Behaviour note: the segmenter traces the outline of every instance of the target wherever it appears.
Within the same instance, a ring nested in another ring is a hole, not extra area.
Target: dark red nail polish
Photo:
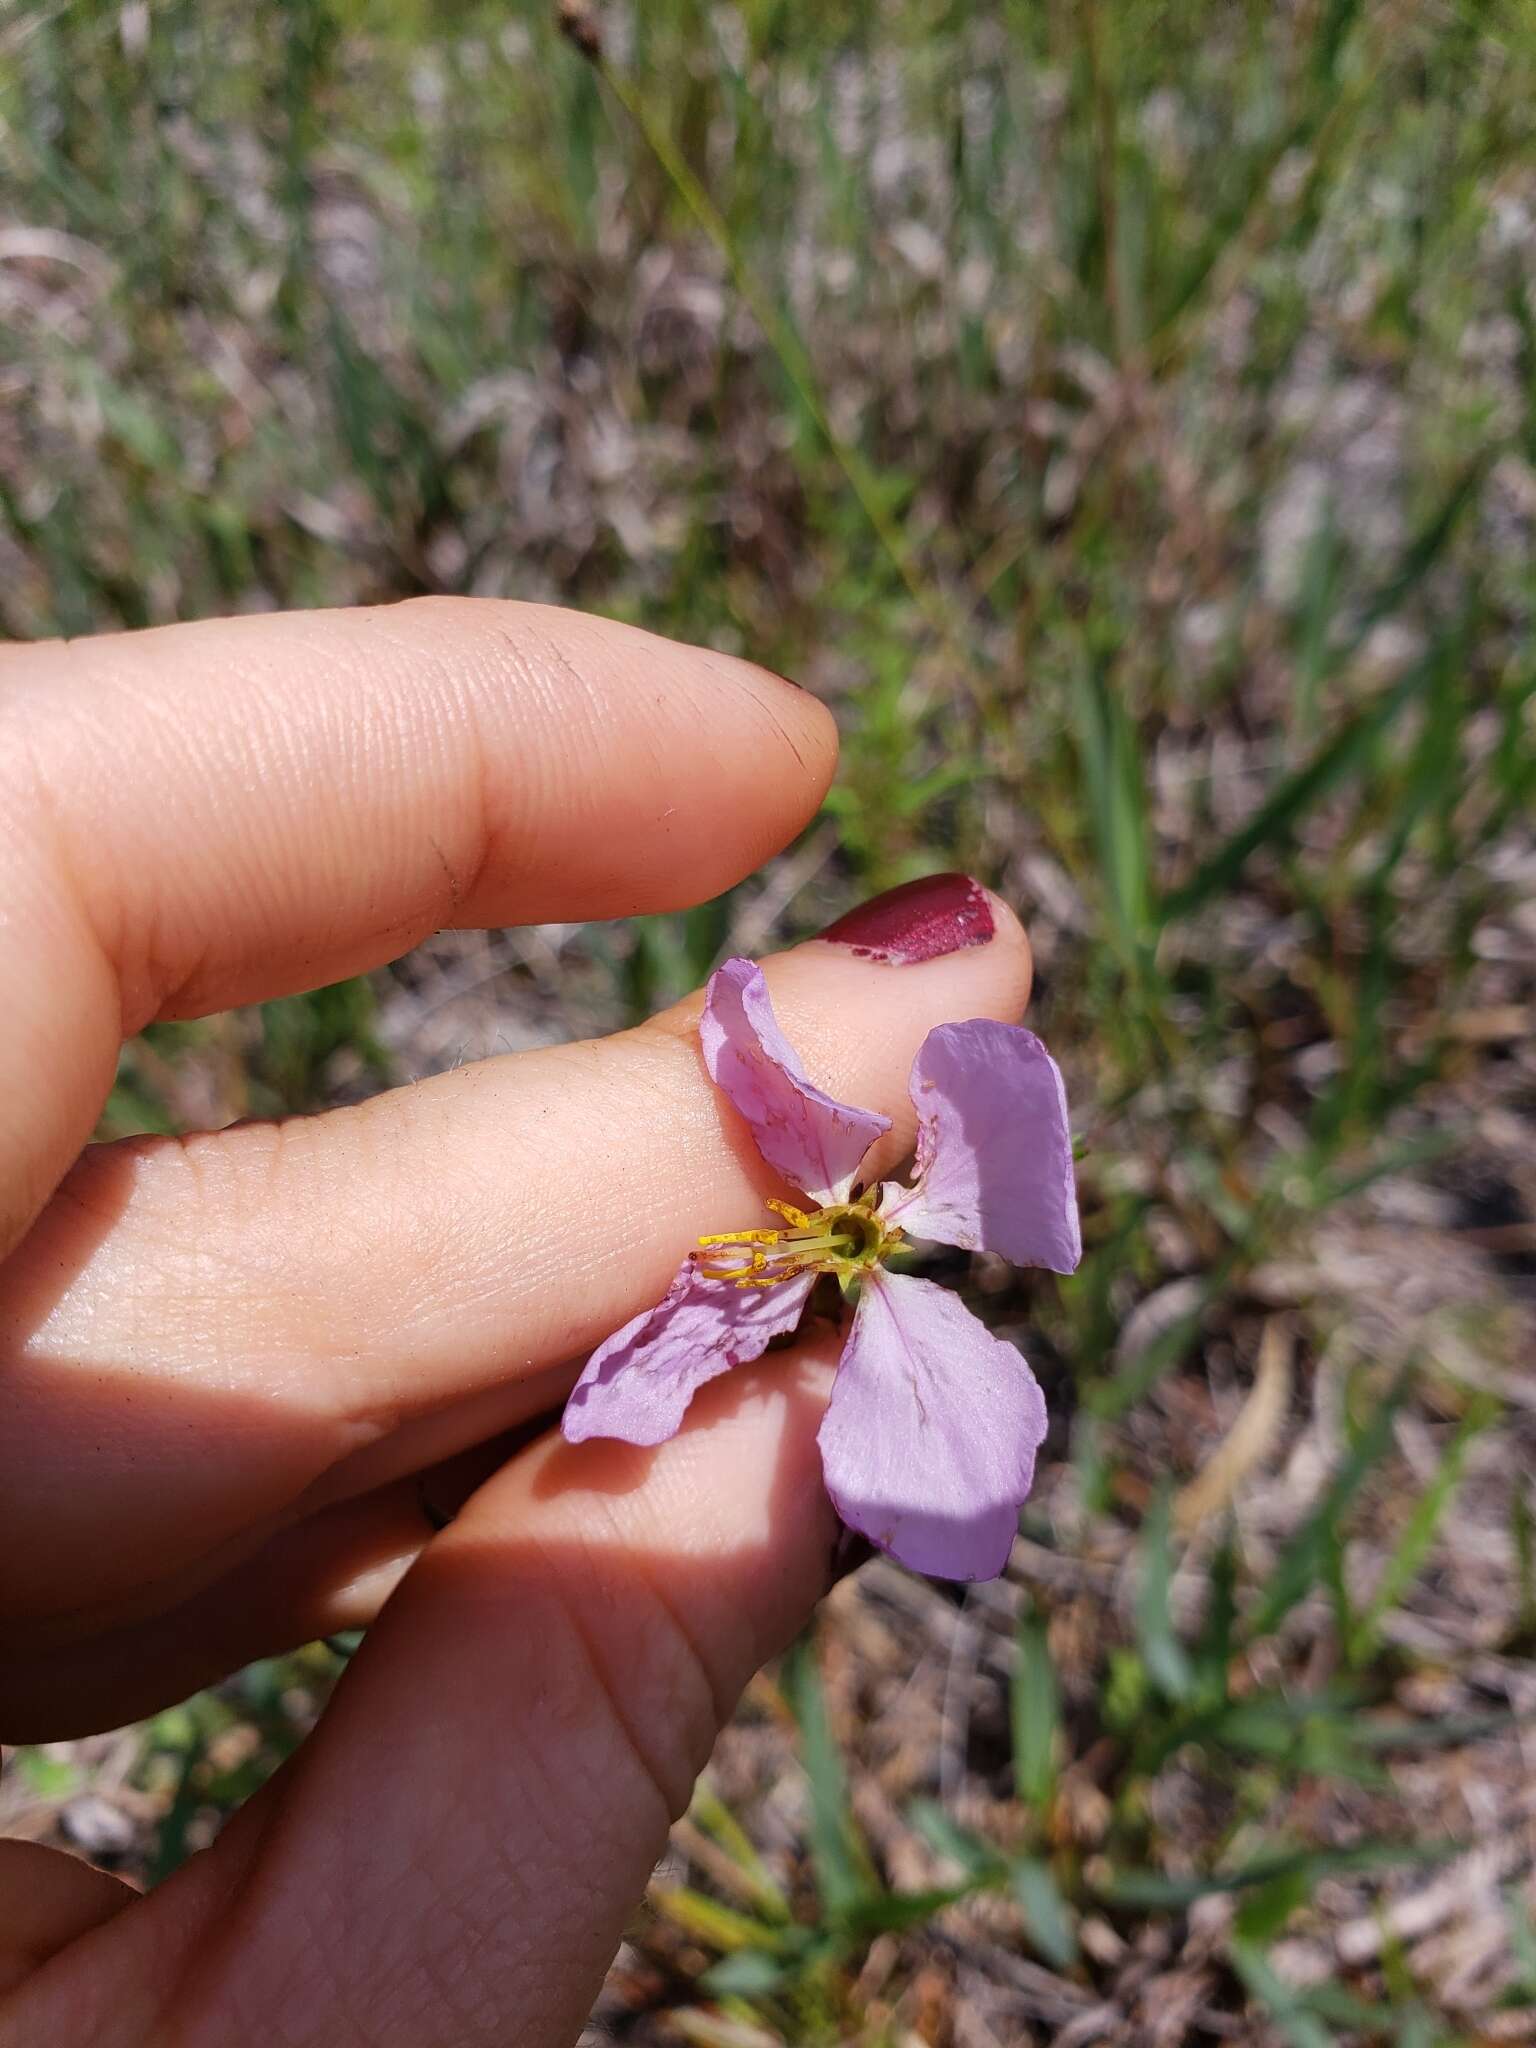
[[[918,879],[884,893],[835,921],[819,936],[826,941],[849,946],[858,957],[891,964],[913,964],[988,943],[996,931],[990,901],[982,887],[965,874],[945,873]]]

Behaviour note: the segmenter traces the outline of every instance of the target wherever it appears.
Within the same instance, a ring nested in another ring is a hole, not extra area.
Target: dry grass
[[[721,953],[808,931],[860,893],[931,866],[966,865],[1027,909],[1040,967],[1039,1023],[1064,1061],[1084,1143],[1085,1269],[1062,1289],[960,1256],[939,1268],[1032,1357],[1053,1399],[1052,1449],[1007,1580],[959,1598],[878,1564],[832,1596],[807,1658],[753,1688],[613,1974],[593,2039],[967,2048],[1004,2044],[1517,2040],[1536,2034],[1532,1281],[1536,1273],[1531,546],[1536,490],[1532,35],[1523,14],[1358,6],[703,8],[599,10],[608,80],[535,12],[471,8],[450,25],[291,0],[269,40],[228,9],[26,11],[2,29],[14,220],[0,235],[0,609],[17,634],[441,588],[563,599],[757,654],[825,695],[846,735],[841,785],[805,841],[719,906],[638,926],[444,937],[364,986],[160,1036],[126,1054],[111,1131],[306,1108],[470,1058],[613,1027],[697,980]],[[303,1731],[334,1668],[319,1648],[255,1671],[147,1728],[13,1761],[0,1820],[142,1871],[169,1868]]]

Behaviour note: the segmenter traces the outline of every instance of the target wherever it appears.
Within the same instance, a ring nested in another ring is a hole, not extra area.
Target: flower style
[[[909,1087],[919,1120],[914,1183],[863,1186],[856,1177],[869,1147],[891,1127],[885,1116],[840,1104],[815,1087],[776,1022],[760,967],[733,958],[710,978],[699,1032],[709,1073],[747,1123],[763,1159],[813,1206],[769,1201],[781,1223],[701,1237],[659,1304],[634,1318],[594,1351],[569,1399],[561,1427],[571,1442],[602,1436],[652,1446],[676,1433],[695,1390],[796,1327],[818,1274],[830,1273],[859,1296],[819,1439],[826,1485],[841,1520],[914,1570],[954,1579],[988,1579],[1004,1570],[1047,1424],[1043,1396],[1023,1356],[979,1322],[954,1294],[928,1281],[887,1271],[885,1260],[911,1235],[1070,1273],[1081,1255],[1066,1101],[1059,1069],[1030,1031],[984,1019],[940,1026],[928,1034],[914,1060]]]

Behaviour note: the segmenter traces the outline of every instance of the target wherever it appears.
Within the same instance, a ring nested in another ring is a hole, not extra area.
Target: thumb
[[[319,1731],[229,1847],[238,1863],[239,1920],[202,1933],[195,1979],[156,2018],[166,2037],[193,2048],[261,2038],[312,2048],[367,2042],[375,2048],[570,2048],[667,1834],[749,1676],[790,1640],[830,1581],[836,1524],[821,1483],[815,1437],[839,1340],[826,1330],[767,1362],[735,1372],[699,1396],[680,1435],[653,1453],[614,1443],[573,1447],[551,1435],[490,1481],[420,1559],[352,1664]],[[218,1906],[232,1880],[188,1867],[188,1897],[175,1880],[118,1924],[141,1960]]]

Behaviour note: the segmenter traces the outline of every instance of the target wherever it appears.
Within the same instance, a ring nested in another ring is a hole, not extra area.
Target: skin
[[[257,1656],[378,1617],[311,1740],[205,1851],[150,1896],[37,1844],[0,1842],[0,2041],[98,2048],[362,2048],[568,2048],[710,1744],[753,1671],[792,1636],[827,1585],[835,1533],[813,1442],[838,1342],[828,1329],[708,1387],[679,1438],[655,1451],[563,1441],[547,1427],[585,1350],[658,1295],[696,1234],[756,1221],[774,1185],[698,1058],[698,999],[605,1041],[490,1060],[328,1115],[165,1140],[89,1145],[122,1039],[153,1018],[187,1017],[330,981],[393,959],[434,929],[625,916],[703,901],[747,874],[812,816],[835,768],[835,730],[816,700],[750,664],[542,606],[442,598],[377,610],[230,620],[0,653],[0,1437],[0,1737],[59,1738],[143,1715]],[[778,1016],[821,1086],[893,1117],[887,1164],[912,1143],[906,1072],[923,1035],[942,1020],[1021,1015],[1030,965],[1019,924],[998,904],[992,943],[910,966],[877,963],[818,940],[765,963]]]

